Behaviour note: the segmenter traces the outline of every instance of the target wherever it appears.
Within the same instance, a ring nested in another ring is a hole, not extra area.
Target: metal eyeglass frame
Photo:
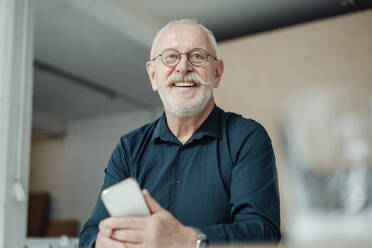
[[[181,59],[181,55],[186,53],[188,61],[193,65],[199,67],[205,64],[208,59],[209,56],[213,57],[215,61],[216,60],[217,62],[217,57],[209,53],[208,52],[208,51],[202,48],[195,48],[188,52],[180,52],[175,49],[171,48],[167,48],[169,49],[166,49],[158,55],[151,59],[152,62],[156,60],[159,57],[161,57],[161,60],[164,65],[169,67],[173,67],[177,66]],[[169,52],[167,51],[174,51],[179,55],[178,60],[174,65],[170,65],[166,64],[163,60],[163,56],[162,56],[165,52]],[[205,52],[206,53],[206,57],[203,63],[195,65],[190,59],[190,54],[192,54],[194,52],[199,50],[201,50]]]

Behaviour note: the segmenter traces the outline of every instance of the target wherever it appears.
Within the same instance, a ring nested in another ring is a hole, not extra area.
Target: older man
[[[110,217],[99,198],[91,217],[84,226],[80,236],[80,247],[168,247],[204,247],[209,242],[276,242],[280,240],[280,219],[278,185],[274,154],[270,140],[264,128],[256,122],[233,113],[226,113],[214,104],[213,89],[219,86],[224,67],[222,60],[217,58],[217,46],[213,34],[203,26],[192,20],[179,20],[171,22],[159,31],[153,42],[151,57],[146,66],[153,90],[158,91],[164,106],[164,113],[160,118],[121,137],[120,141],[113,153],[106,169],[103,189],[128,177],[135,177],[143,189],[144,196],[151,213],[149,217]]]

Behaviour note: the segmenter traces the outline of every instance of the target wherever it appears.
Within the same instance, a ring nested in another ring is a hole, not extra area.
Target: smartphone
[[[121,217],[126,216],[146,216],[150,215],[150,212],[144,198],[139,185],[135,178],[128,178],[102,191],[101,196],[103,202],[106,208],[111,216],[117,216]]]

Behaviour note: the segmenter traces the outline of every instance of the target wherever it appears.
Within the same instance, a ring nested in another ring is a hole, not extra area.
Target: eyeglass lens
[[[204,64],[207,59],[208,55],[209,54],[205,51],[201,49],[194,49],[188,53],[184,53],[188,55],[188,58],[191,63],[192,64],[197,66],[200,65]],[[180,53],[176,50],[172,49],[169,49],[164,51],[161,55],[161,56],[163,63],[169,66],[173,66],[177,64],[181,58],[181,54],[184,54]]]

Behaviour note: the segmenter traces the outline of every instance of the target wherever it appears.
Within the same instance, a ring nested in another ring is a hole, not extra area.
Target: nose
[[[186,73],[192,72],[193,68],[193,67],[189,60],[188,59],[188,54],[181,54],[180,60],[176,67],[176,71],[183,74],[188,74]]]

